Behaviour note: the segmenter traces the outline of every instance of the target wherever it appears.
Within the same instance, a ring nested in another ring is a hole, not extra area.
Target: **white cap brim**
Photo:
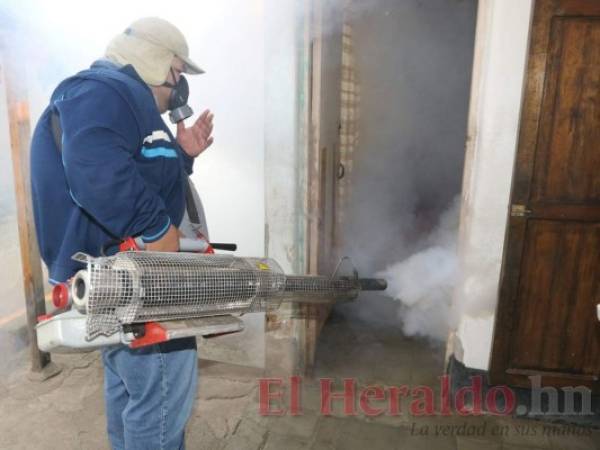
[[[183,72],[191,75],[202,74],[206,72],[202,69],[188,57],[184,57],[180,55],[174,55],[176,56],[182,60],[185,64],[185,66]]]

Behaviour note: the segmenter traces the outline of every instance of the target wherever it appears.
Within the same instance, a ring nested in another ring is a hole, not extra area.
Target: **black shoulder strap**
[[[60,120],[58,114],[54,111],[52,111],[50,117],[51,127],[54,140],[55,144],[60,153],[62,151],[62,129],[60,124]]]
[[[190,222],[196,224],[200,224],[200,220],[198,212],[191,187],[189,177],[186,180],[186,207],[188,215]]]

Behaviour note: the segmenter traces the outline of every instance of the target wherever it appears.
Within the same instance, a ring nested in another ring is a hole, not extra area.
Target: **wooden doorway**
[[[600,324],[596,316],[596,304],[600,302],[600,1],[570,0],[538,0],[535,5],[519,142],[515,166],[496,320],[490,374],[492,383],[530,387],[530,375],[542,375],[542,384],[554,386],[586,386],[600,392]]]

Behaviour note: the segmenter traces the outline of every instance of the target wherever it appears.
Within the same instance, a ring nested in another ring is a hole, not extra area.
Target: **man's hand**
[[[146,251],[169,252],[179,252],[179,233],[176,227],[171,225],[168,231],[162,238],[155,242],[146,244]]]
[[[205,110],[191,127],[186,128],[183,121],[177,123],[177,142],[189,156],[196,157],[209,147],[213,142],[213,138],[211,135],[213,128],[213,119],[214,115],[208,110]]]

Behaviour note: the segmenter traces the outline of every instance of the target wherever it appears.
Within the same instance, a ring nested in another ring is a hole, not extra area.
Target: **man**
[[[40,249],[52,283],[68,280],[81,266],[70,257],[79,250],[97,257],[108,242],[140,235],[150,251],[179,251],[178,228],[184,214],[188,176],[192,171],[193,160],[212,143],[212,114],[207,110],[187,129],[182,119],[192,114],[187,103],[187,82],[181,73],[198,74],[203,71],[190,60],[186,40],[176,26],[157,18],[145,18],[135,22],[109,44],[104,59],[61,83],[52,95],[50,104],[39,120],[32,139],[31,160],[33,205]],[[105,395],[108,435],[114,450],[182,449],[184,445],[184,429],[191,413],[196,390],[197,362],[195,339],[183,339],[136,350],[123,346],[108,347],[102,354],[105,371]],[[160,116],[168,110],[177,124],[176,139]]]

